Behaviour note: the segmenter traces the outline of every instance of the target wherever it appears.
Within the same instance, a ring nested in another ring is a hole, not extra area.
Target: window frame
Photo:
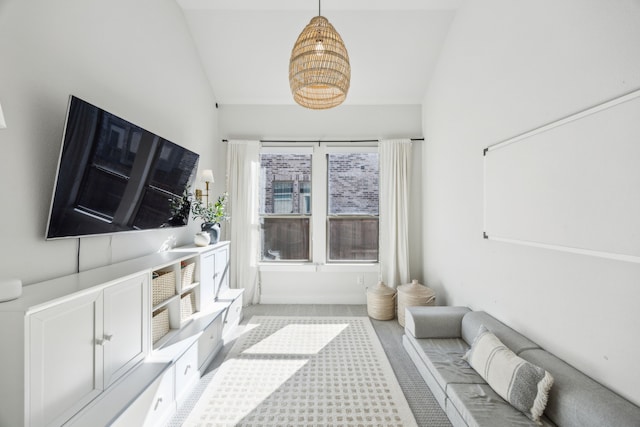
[[[309,259],[263,259],[263,253],[264,249],[262,246],[262,229],[260,232],[260,248],[259,246],[260,258],[259,263],[262,265],[281,265],[304,264],[313,264],[313,210],[309,213],[271,213],[261,212],[261,207],[260,205],[258,214],[261,229],[265,218],[280,219],[290,219],[305,218],[309,220],[309,248],[308,246]],[[267,145],[263,143],[260,149],[260,157],[264,154],[286,154],[311,155],[311,183],[313,180],[314,156],[313,146],[308,144],[300,145],[294,145],[288,144],[287,146],[271,145]],[[263,186],[263,176],[260,179],[260,186]],[[310,192],[313,196],[313,187]],[[284,182],[282,179],[277,182]],[[294,205],[292,196],[292,206]]]
[[[328,213],[328,153],[356,153],[369,152],[379,153],[377,142],[357,142],[349,143],[321,142],[310,143],[287,143],[286,146],[276,143],[263,143],[259,154],[311,154],[311,212],[307,214],[294,214],[295,217],[310,217],[310,261],[261,260],[259,265],[267,271],[275,271],[292,268],[296,269],[319,271],[351,271],[351,267],[361,271],[369,266],[376,271],[379,267],[379,255],[377,261],[367,260],[329,260],[329,218],[331,217]],[[338,215],[342,217],[352,216],[354,217],[379,218],[379,215]],[[283,215],[259,213],[260,217],[264,216]],[[380,249],[378,235],[378,254]]]

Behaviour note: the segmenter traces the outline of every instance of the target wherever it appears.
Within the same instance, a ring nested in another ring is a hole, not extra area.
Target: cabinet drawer
[[[127,427],[136,426],[149,427],[163,425],[175,411],[174,392],[175,378],[175,366],[171,366],[146,389],[111,425],[111,427]]]
[[[175,380],[176,400],[180,400],[190,389],[193,384],[199,379],[198,362],[198,348],[197,344],[194,344],[179,358],[175,365]]]
[[[234,300],[229,307],[226,315],[223,334],[225,336],[230,332],[234,330],[239,325],[242,318],[242,299],[241,297]]]
[[[211,354],[216,350],[221,343],[222,335],[222,317],[219,316],[211,322],[203,332],[198,341],[198,366],[201,372],[207,367],[204,364],[209,362]]]
[[[170,416],[172,415],[175,408],[174,403],[174,368],[172,365],[163,376],[159,383],[148,408],[148,415],[143,426],[155,426],[160,424]]]

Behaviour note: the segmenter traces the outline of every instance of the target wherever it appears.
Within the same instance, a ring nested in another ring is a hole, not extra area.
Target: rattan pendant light
[[[339,105],[345,100],[349,89],[351,72],[347,50],[341,37],[325,17],[321,16],[319,0],[318,16],[314,17],[301,33],[292,49],[289,68],[289,81],[294,100],[301,106],[312,109],[328,109]]]

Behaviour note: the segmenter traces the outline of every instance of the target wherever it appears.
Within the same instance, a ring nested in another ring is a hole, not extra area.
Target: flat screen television
[[[190,206],[186,195],[195,178],[199,159],[199,155],[72,95],[68,107],[61,150],[46,234],[47,239],[69,238],[85,236],[182,226],[187,225]]]

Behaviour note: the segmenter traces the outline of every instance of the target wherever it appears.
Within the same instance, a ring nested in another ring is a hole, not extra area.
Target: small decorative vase
[[[194,239],[194,243],[196,246],[203,247],[209,245],[211,238],[210,234],[207,232],[198,232],[197,234],[196,232]]]
[[[219,242],[220,236],[220,224],[218,223],[204,223],[200,226],[203,232],[207,232],[210,236],[210,243],[208,244],[215,244]]]

